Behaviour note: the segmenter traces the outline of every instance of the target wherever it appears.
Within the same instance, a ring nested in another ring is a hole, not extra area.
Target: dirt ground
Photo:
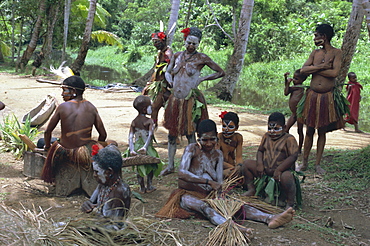
[[[369,208],[370,200],[370,192],[344,193],[333,193],[330,187],[326,187],[321,177],[315,175],[310,168],[306,182],[302,185],[303,193],[303,209],[298,211],[295,220],[283,227],[274,230],[268,229],[266,225],[249,221],[245,225],[254,229],[254,236],[252,240],[252,245],[370,245],[370,212]],[[41,180],[28,178],[23,175],[23,160],[17,160],[9,153],[0,153],[0,198],[6,205],[18,210],[22,205],[30,209],[34,206],[41,207],[45,210],[49,208],[48,215],[55,221],[61,221],[84,216],[79,210],[80,205],[87,199],[83,194],[76,194],[69,197],[56,197],[52,195],[51,186],[44,184]],[[108,138],[117,141],[121,150],[126,150],[130,122],[136,114],[136,110],[132,106],[132,101],[138,94],[133,92],[111,93],[106,93],[101,90],[86,89],[85,98],[89,100],[97,107],[108,133]],[[0,114],[0,118],[10,113],[14,113],[20,120],[26,112],[34,107],[49,94],[53,94],[62,103],[61,90],[57,85],[36,82],[35,77],[23,77],[6,74],[0,74],[0,100],[6,104],[6,108]],[[267,115],[249,113],[244,110],[236,108],[220,108],[209,105],[210,118],[217,123],[221,122],[218,116],[222,110],[238,112],[240,119],[239,132],[244,136],[244,149],[243,153],[246,158],[254,158],[256,149],[263,134],[266,130]],[[159,177],[154,180],[157,190],[152,193],[143,195],[144,203],[134,197],[131,213],[151,218],[164,204],[171,191],[177,187],[177,178],[175,173],[163,178]],[[214,227],[207,221],[191,219],[192,220],[167,220],[170,226],[179,230],[184,245],[202,245],[209,232]],[[327,141],[326,148],[341,149],[357,149],[367,146],[370,142],[370,134],[356,134],[352,129],[348,131],[337,131],[327,134]],[[162,159],[166,163],[166,151],[167,132],[160,124],[155,134],[158,144],[157,149]],[[138,191],[135,175],[129,167],[124,172],[124,180],[130,184],[132,190]],[[183,139],[175,157],[179,160],[187,141]],[[336,197],[339,202],[329,209],[325,207],[325,202]],[[330,216],[335,222],[332,228],[323,227]],[[53,136],[58,136],[60,131],[58,127],[54,132]],[[298,137],[294,126],[290,132]],[[95,130],[92,135],[96,138],[97,134]],[[41,127],[40,131],[45,130],[45,126]],[[160,118],[164,115],[161,109]]]

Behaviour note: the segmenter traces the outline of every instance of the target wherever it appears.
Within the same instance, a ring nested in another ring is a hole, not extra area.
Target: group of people
[[[159,175],[165,176],[175,171],[174,162],[178,136],[186,136],[189,144],[184,151],[178,172],[178,188],[171,195],[166,204],[156,215],[160,217],[170,217],[187,218],[195,213],[208,218],[215,226],[227,220],[203,200],[213,191],[219,191],[225,178],[235,174],[243,177],[242,187],[247,191],[242,195],[251,196],[256,194],[255,179],[267,175],[279,183],[286,210],[282,214],[274,215],[268,214],[248,205],[244,205],[241,210],[244,218],[267,223],[269,228],[275,228],[285,224],[293,219],[297,183],[292,171],[307,169],[309,153],[312,147],[314,131],[318,129],[318,139],[315,171],[321,174],[325,172],[319,165],[324,149],[327,132],[344,127],[344,119],[336,110],[333,94],[335,79],[339,72],[341,56],[341,52],[329,43],[334,34],[332,27],[324,24],[317,27],[314,40],[316,45],[323,48],[314,50],[301,69],[296,70],[292,80],[285,73],[285,95],[290,95],[289,106],[293,113],[286,124],[284,115],[278,112],[272,113],[268,118],[267,131],[263,136],[256,155],[256,160],[242,160],[243,136],[237,132],[239,125],[239,117],[235,112],[221,112],[222,133],[217,133],[216,123],[208,118],[206,101],[198,86],[202,81],[220,78],[225,74],[222,68],[206,55],[197,51],[203,33],[198,28],[192,27],[183,30],[186,51],[174,53],[166,44],[166,34],[162,32],[152,34],[153,43],[158,52],[153,75],[141,95],[134,99],[133,106],[139,112],[130,125],[128,156],[134,156],[139,154],[159,156],[152,145],[155,129],[158,125],[158,111],[166,105],[164,115],[164,126],[168,131],[168,166],[162,171],[162,162],[137,166],[137,175],[141,193],[148,193],[156,190],[152,183],[154,176]],[[42,180],[55,183],[59,195],[68,195],[77,188],[82,188],[91,198],[82,205],[82,211],[91,212],[96,206],[102,216],[121,218],[130,207],[131,193],[129,186],[121,180],[122,155],[115,145],[106,142],[107,135],[102,121],[95,107],[82,97],[86,86],[79,76],[71,76],[63,81],[62,86],[64,103],[59,106],[50,121],[45,132],[45,149],[48,153],[42,174]],[[60,140],[51,144],[51,134],[60,120],[62,134]],[[289,130],[296,121],[298,122],[299,144]],[[309,88],[305,93],[302,85],[308,75],[312,76]],[[215,72],[202,78],[201,71],[205,65]],[[91,140],[91,132],[94,125],[99,134],[98,141]],[[295,164],[303,146],[303,164],[296,168]],[[307,126],[306,137],[303,138],[303,124]],[[352,119],[357,123],[356,115],[351,115]],[[295,86],[290,86],[291,80]]]

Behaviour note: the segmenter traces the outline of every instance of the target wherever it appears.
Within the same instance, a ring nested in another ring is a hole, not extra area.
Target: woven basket
[[[132,166],[142,165],[151,164],[155,164],[160,163],[160,159],[152,156],[139,154],[131,157],[123,158],[123,167]]]

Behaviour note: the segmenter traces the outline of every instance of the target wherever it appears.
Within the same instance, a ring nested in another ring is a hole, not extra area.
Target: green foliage
[[[326,151],[323,161],[326,165],[327,169],[327,175],[325,175],[325,182],[331,181],[330,187],[338,192],[349,192],[357,190],[364,190],[368,188],[370,184],[369,182],[370,178],[370,146],[362,149],[357,150],[335,151]],[[332,158],[327,158],[326,156],[330,156]]]
[[[23,153],[28,150],[28,145],[24,144],[19,135],[22,134],[26,135],[32,142],[40,132],[36,128],[32,127],[31,128],[29,116],[26,120],[24,124],[20,123],[17,118],[14,114],[11,115],[7,115],[3,120],[3,124],[0,124],[0,131],[3,141],[1,148],[4,151],[11,151],[17,159],[22,157]]]
[[[109,45],[116,45],[120,48],[123,48],[123,46],[119,38],[119,37],[114,34],[103,30],[98,30],[100,31],[96,31],[92,32],[91,37],[92,39],[96,39],[99,43],[105,43]]]
[[[0,40],[0,52],[5,56],[9,56],[11,53],[10,47],[4,42]]]

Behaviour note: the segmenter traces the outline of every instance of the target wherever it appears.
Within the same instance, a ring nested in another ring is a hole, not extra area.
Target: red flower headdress
[[[224,117],[228,112],[226,111],[225,111],[221,112],[221,114],[219,116],[222,120]]]
[[[166,36],[164,32],[159,32],[157,33],[152,33],[152,39],[159,38],[157,39],[163,40],[167,37]]]
[[[97,154],[98,154],[99,149],[100,149],[98,145],[94,144],[96,145],[92,145],[92,151],[91,155],[94,156]]]
[[[180,32],[184,33],[184,41],[190,33],[190,28],[186,28],[184,29]]]

